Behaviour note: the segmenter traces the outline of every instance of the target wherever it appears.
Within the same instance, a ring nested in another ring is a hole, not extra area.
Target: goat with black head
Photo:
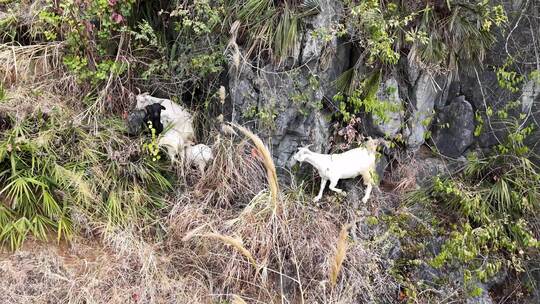
[[[143,131],[148,125],[149,120],[158,135],[163,131],[163,125],[161,121],[161,111],[167,109],[159,103],[155,103],[146,106],[141,109],[136,109],[129,113],[127,120],[128,134],[133,135],[137,135],[143,132]]]

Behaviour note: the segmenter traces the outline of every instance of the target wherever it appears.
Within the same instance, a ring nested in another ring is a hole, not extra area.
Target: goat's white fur
[[[159,147],[164,147],[167,151],[170,160],[173,165],[176,161],[176,156],[180,154],[185,148],[185,143],[182,136],[179,132],[174,129],[171,129],[166,132],[162,133],[159,139],[158,144]]]
[[[185,149],[186,145],[190,145],[194,143],[195,139],[195,134],[193,128],[193,118],[190,112],[185,109],[181,106],[168,99],[157,98],[149,95],[148,93],[143,93],[136,96],[137,103],[136,108],[141,109],[150,104],[159,103],[167,109],[161,111],[161,121],[164,127],[164,131],[158,142],[159,147],[166,147],[170,160],[174,163],[177,155]]]
[[[382,140],[368,138],[363,147],[356,148],[339,154],[322,154],[311,151],[306,147],[299,148],[297,153],[292,157],[299,162],[307,162],[317,169],[321,179],[321,183],[318,195],[312,200],[317,203],[322,197],[323,192],[327,182],[330,181],[329,189],[342,195],[346,195],[345,191],[335,187],[340,179],[347,179],[356,177],[361,175],[366,189],[362,202],[367,203],[374,184],[375,186],[374,174],[376,174],[376,151],[377,147]]]
[[[196,166],[201,173],[201,177],[204,172],[206,165],[214,158],[211,148],[206,145],[202,144],[198,144],[193,146],[187,146],[184,151],[184,158],[186,166]]]

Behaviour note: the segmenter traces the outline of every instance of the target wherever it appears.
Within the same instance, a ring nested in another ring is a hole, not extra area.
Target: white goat
[[[166,132],[162,133],[159,139],[158,144],[159,147],[164,147],[167,151],[170,161],[174,164],[176,160],[176,156],[185,149],[185,143],[180,133],[174,129],[171,129]]]
[[[185,164],[189,166],[194,166],[193,165],[197,167],[201,173],[201,175],[204,174],[204,170],[206,166],[214,157],[211,148],[206,145],[202,144],[198,144],[193,146],[187,146],[184,151],[184,158]]]
[[[321,179],[321,183],[319,192],[312,202],[318,202],[322,197],[323,192],[327,182],[330,181],[329,189],[333,191],[346,196],[346,192],[335,187],[340,179],[347,179],[356,177],[362,175],[363,181],[366,188],[365,194],[361,201],[365,204],[369,198],[373,185],[375,185],[374,174],[376,174],[376,151],[378,144],[384,141],[380,139],[374,139],[368,138],[364,146],[350,150],[340,154],[322,154],[313,152],[309,150],[309,146],[299,148],[297,153],[294,154],[293,158],[298,161],[303,162],[307,162],[317,169]]]
[[[193,144],[195,140],[195,134],[193,128],[193,118],[190,112],[179,105],[168,99],[157,98],[149,95],[147,92],[136,96],[137,103],[136,108],[141,109],[150,104],[158,103],[165,107],[161,112],[160,120],[164,126],[164,131],[159,140],[158,145],[167,149],[171,162],[174,162],[178,153],[184,150],[185,146],[188,145]]]

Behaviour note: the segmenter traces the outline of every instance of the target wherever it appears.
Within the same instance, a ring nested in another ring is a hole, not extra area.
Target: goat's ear
[[[167,108],[162,105],[160,105],[160,109],[163,110],[167,110],[165,109]]]

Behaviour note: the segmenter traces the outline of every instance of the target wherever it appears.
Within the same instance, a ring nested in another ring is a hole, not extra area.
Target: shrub
[[[429,188],[415,192],[414,198],[433,204],[442,204],[454,210],[457,221],[452,227],[452,231],[441,252],[433,259],[432,264],[437,267],[450,263],[462,263],[467,267],[464,276],[465,282],[469,282],[473,279],[484,280],[494,275],[504,266],[517,271],[523,271],[524,262],[529,254],[540,248],[540,244],[535,237],[539,232],[534,229],[534,219],[539,210],[540,186],[539,167],[530,160],[532,153],[524,143],[525,138],[534,130],[532,126],[524,127],[516,121],[510,124],[511,131],[505,142],[495,147],[493,151],[487,155],[469,154],[467,165],[459,175],[445,178],[437,177]]]
[[[121,227],[149,223],[159,212],[164,191],[172,187],[167,172],[149,157],[140,157],[140,144],[132,143],[126,138],[119,134],[119,126],[117,121],[103,121],[95,134],[90,129],[75,125],[64,115],[57,111],[46,114],[36,113],[18,122],[10,129],[6,130],[0,140],[0,196],[3,202],[0,206],[0,241],[8,244],[12,249],[19,248],[28,235],[41,239],[47,239],[53,231],[59,239],[69,239],[73,233],[73,211],[77,210],[93,221],[104,222],[110,227]]]

